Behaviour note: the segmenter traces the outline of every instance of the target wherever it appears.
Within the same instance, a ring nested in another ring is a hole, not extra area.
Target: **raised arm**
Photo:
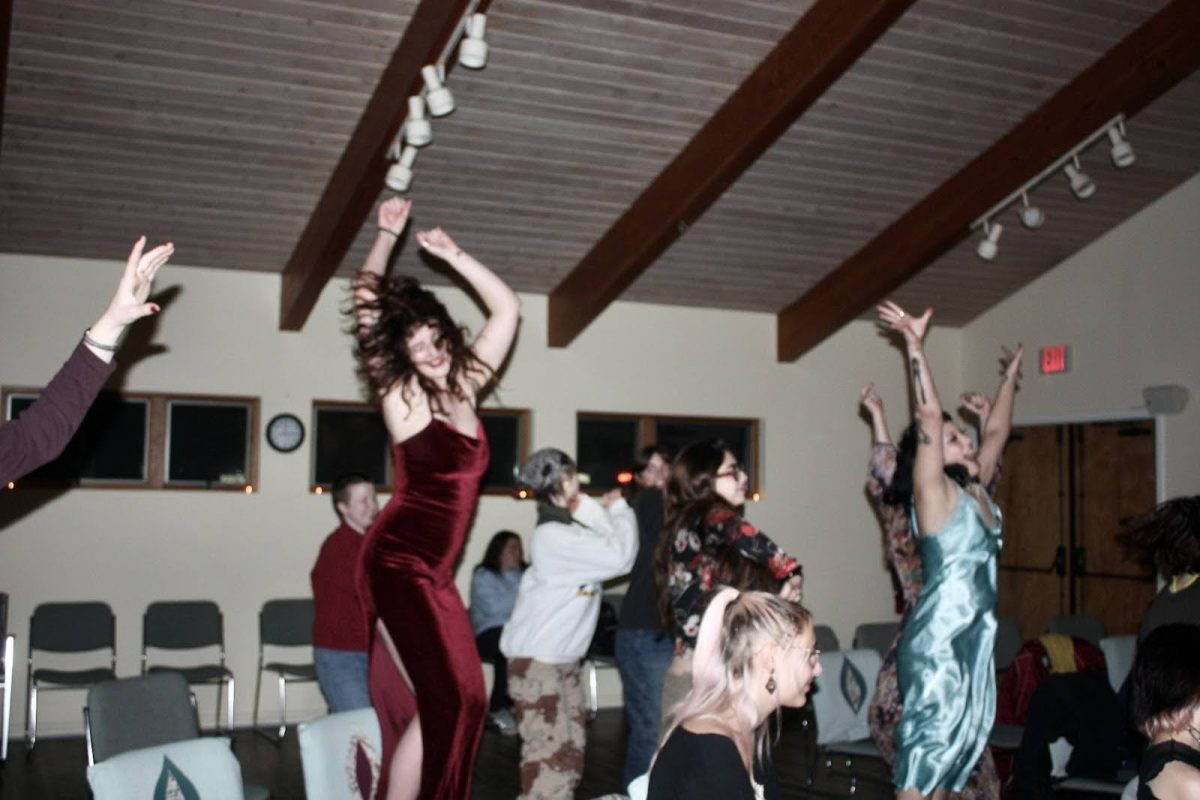
[[[991,403],[990,413],[986,413],[981,420],[981,436],[978,458],[980,470],[979,479],[982,485],[990,487],[1011,431],[1015,397],[1020,377],[1020,369],[1024,353],[1024,346],[1019,343],[1015,352],[1002,346],[1001,362],[1003,378],[994,398]]]
[[[860,391],[860,403],[870,414],[874,444],[892,444],[892,440],[888,429],[884,407],[882,400],[876,391],[873,383],[869,383]]]
[[[377,214],[378,231],[374,242],[360,270],[360,276],[366,276],[366,280],[360,280],[355,284],[354,293],[357,323],[368,328],[373,327],[378,320],[378,312],[370,308],[376,297],[373,287],[385,276],[392,250],[401,236],[408,219],[412,205],[411,201],[398,197],[392,197],[381,204]]]
[[[476,357],[494,371],[498,370],[507,355],[515,336],[520,317],[521,301],[514,291],[498,276],[480,262],[460,248],[447,233],[440,228],[417,232],[417,240],[427,251],[445,261],[468,282],[487,308],[488,319],[471,346]]]
[[[901,333],[904,338],[913,394],[914,423],[917,427],[917,449],[913,470],[913,500],[921,532],[926,533],[937,530],[949,514],[955,499],[955,489],[944,472],[943,430],[943,410],[924,351],[923,342],[933,311],[929,308],[919,317],[910,316],[899,305],[886,300],[876,308],[882,324]]]

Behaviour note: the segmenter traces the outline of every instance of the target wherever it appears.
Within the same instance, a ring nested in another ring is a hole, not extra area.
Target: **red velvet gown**
[[[393,447],[395,471],[393,494],[366,535],[359,571],[359,589],[374,631],[376,618],[383,621],[412,682],[416,702],[380,636],[373,635],[368,683],[382,732],[382,775],[377,797],[385,797],[389,765],[396,746],[415,710],[419,710],[423,744],[423,756],[420,797],[459,800],[469,797],[473,765],[486,714],[487,700],[481,665],[468,615],[453,579],[454,564],[461,553],[478,498],[480,483],[488,463],[488,446],[480,423],[476,438],[465,435],[443,420],[435,419],[421,431]]]

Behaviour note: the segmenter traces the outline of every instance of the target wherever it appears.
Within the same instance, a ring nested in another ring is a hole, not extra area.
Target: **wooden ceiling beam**
[[[817,0],[807,12],[560,283],[549,295],[549,346],[566,347],[589,324],[720,197],[722,193],[806,111],[911,4],[913,0]]]
[[[1200,67],[1200,4],[1194,0],[1173,0],[995,143],[777,315],[777,355],[780,362],[795,360],[884,298],[969,235],[970,224],[1118,113],[1131,116]]]
[[[471,0],[421,0],[380,78],[282,274],[280,325],[281,330],[301,330],[325,285],[335,273],[358,234],[383,189],[387,165],[387,154],[407,115],[406,98],[421,91],[420,68],[439,59]],[[490,0],[480,0],[475,11],[484,12]]]

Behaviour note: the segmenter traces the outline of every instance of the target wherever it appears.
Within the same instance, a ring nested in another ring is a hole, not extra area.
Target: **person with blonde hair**
[[[723,588],[718,591],[708,604],[697,637],[692,663],[692,688],[672,714],[669,728],[650,771],[648,799],[655,800],[712,798],[758,800],[780,798],[780,791],[766,743],[767,721],[783,707],[803,707],[813,680],[822,673],[811,615],[803,606],[771,593]]]

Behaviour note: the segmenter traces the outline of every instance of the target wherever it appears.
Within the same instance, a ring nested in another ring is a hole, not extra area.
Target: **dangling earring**
[[[776,692],[777,686],[774,675],[775,671],[772,665],[768,679],[765,685],[767,692],[772,695]]]

